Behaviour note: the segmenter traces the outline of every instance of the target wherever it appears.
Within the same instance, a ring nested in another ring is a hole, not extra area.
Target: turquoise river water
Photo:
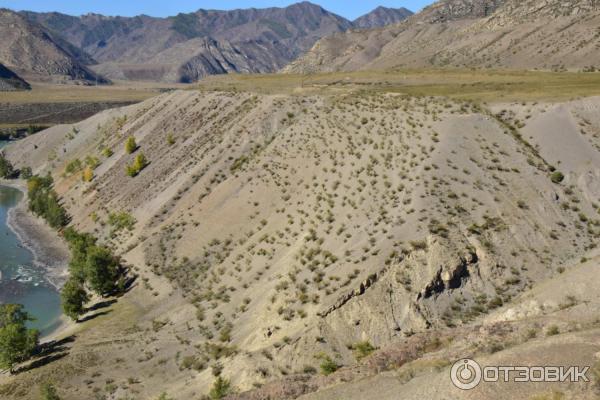
[[[46,272],[43,266],[35,266],[33,254],[22,245],[18,237],[7,225],[7,218],[9,209],[16,206],[23,196],[22,192],[16,189],[0,185],[0,303],[14,303],[23,304],[28,312],[37,319],[29,325],[38,329],[44,334],[49,333],[58,326],[61,313],[59,292],[46,280]]]

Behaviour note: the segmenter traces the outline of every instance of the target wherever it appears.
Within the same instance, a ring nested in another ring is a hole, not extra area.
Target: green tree
[[[28,181],[28,194],[30,210],[36,214],[45,218],[52,227],[59,228],[66,226],[68,222],[68,216],[66,210],[61,206],[57,193],[52,189],[53,181],[52,176],[48,175],[46,177],[32,176]]]
[[[42,385],[40,389],[40,394],[42,398],[42,400],[60,400],[60,398],[53,384],[47,382],[43,384]]]
[[[68,217],[66,211],[62,206],[55,192],[51,191],[47,196],[46,205],[46,211],[45,215],[46,219],[50,225],[54,228],[59,228],[67,225],[68,221]]]
[[[85,313],[85,304],[89,301],[89,297],[82,283],[76,277],[71,277],[64,286],[61,292],[62,309],[66,315],[75,321],[77,321],[81,315]]]
[[[218,400],[222,399],[226,396],[231,392],[231,386],[230,381],[219,376],[214,383],[209,393],[210,400]]]
[[[119,265],[118,261],[107,248],[99,246],[93,246],[87,249],[86,268],[86,281],[91,289],[100,295],[105,295],[110,293],[116,289],[116,282],[119,276]]]
[[[69,245],[71,253],[71,259],[69,265],[70,277],[75,279],[82,284],[86,281],[86,270],[88,249],[96,245],[96,239],[91,235],[87,233],[80,233],[70,227],[64,231],[64,236]]]
[[[134,136],[129,136],[125,144],[125,149],[127,154],[131,154],[136,151],[138,147]]]
[[[0,368],[11,370],[18,363],[26,360],[32,355],[38,344],[39,340],[39,332],[34,329],[28,329],[26,323],[33,318],[24,310],[22,305],[14,304],[2,304],[0,307]]]
[[[13,177],[14,171],[14,169],[12,165],[9,160],[6,159],[3,153],[0,153],[0,178],[8,179],[9,178]]]

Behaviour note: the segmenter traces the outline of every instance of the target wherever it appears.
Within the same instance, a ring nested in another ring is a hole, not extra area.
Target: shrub
[[[367,356],[373,352],[376,349],[370,342],[366,341],[355,343],[352,347],[354,351],[356,359],[359,360]]]
[[[64,171],[66,175],[69,175],[79,171],[82,169],[82,162],[78,159],[74,159],[67,164]]]
[[[136,151],[138,147],[134,136],[129,136],[125,144],[125,150],[127,154],[131,154]]]
[[[84,161],[86,166],[90,167],[92,169],[96,169],[100,164],[100,162],[98,158],[94,156],[87,156]]]
[[[557,184],[561,183],[564,179],[564,176],[560,171],[556,171],[552,173],[550,177],[552,182],[556,184]]]
[[[554,325],[553,325],[549,327],[547,331],[547,336],[552,336],[556,335],[560,333],[558,326]]]
[[[42,384],[40,388],[40,393],[42,400],[60,400],[60,398],[57,392],[55,387],[51,383],[45,382],[47,383]]]
[[[82,174],[82,180],[85,182],[90,182],[93,180],[94,176],[93,168],[89,166],[87,166],[84,170]]]
[[[167,144],[171,146],[175,144],[176,142],[176,140],[173,134],[171,133],[170,132],[167,136]]]
[[[212,400],[218,400],[222,399],[228,395],[231,391],[231,386],[230,381],[219,376],[215,381],[209,393],[209,398]]]
[[[148,162],[144,154],[140,152],[136,157],[133,164],[127,166],[126,169],[127,174],[131,177],[134,177],[138,175],[140,171],[144,169],[148,164]]]
[[[323,375],[328,375],[338,370],[340,366],[332,359],[328,356],[324,356],[320,365],[320,368]]]
[[[131,231],[137,222],[135,218],[130,214],[126,212],[120,212],[116,213],[109,213],[108,224],[114,228],[115,231],[119,231],[125,229],[126,229]]]

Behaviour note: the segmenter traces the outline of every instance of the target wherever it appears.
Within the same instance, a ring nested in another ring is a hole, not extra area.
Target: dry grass
[[[200,88],[206,90],[228,90],[275,94],[333,94],[345,91],[368,90],[394,92],[420,96],[427,95],[444,96],[462,100],[491,101],[567,100],[572,98],[596,95],[600,95],[600,74],[594,73],[521,71],[498,70],[432,69],[409,70],[341,72],[305,75],[291,74],[239,75],[212,76],[199,83]]]
[[[28,103],[58,103],[81,102],[135,102],[144,100],[157,95],[162,91],[170,89],[184,89],[190,85],[176,84],[166,84],[146,82],[126,82],[117,81],[112,85],[88,86],[60,85],[37,83],[32,84],[32,90],[26,91],[4,92],[2,95],[2,103],[9,103],[17,104]]]

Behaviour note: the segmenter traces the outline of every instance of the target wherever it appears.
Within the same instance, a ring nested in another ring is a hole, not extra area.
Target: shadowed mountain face
[[[0,91],[26,90],[30,89],[30,85],[12,71],[5,67],[4,65],[0,64]]]
[[[398,8],[398,9],[383,7],[378,7],[369,13],[362,16],[353,21],[353,25],[358,28],[369,28],[382,27],[400,22],[414,14],[413,12],[405,8]]]
[[[46,31],[43,27],[29,21],[21,15],[5,9],[0,9],[0,62],[21,76],[37,80],[56,81],[60,82],[75,81],[82,83],[105,83],[106,81],[84,66],[82,62],[92,62],[92,60],[81,51],[52,34]]]
[[[94,14],[75,17],[57,13],[23,13],[28,19],[42,25],[52,32],[58,33],[72,45],[80,48],[100,63],[95,70],[110,78],[125,79],[160,80],[174,82],[190,82],[207,75],[235,72],[252,72],[257,73],[277,71],[311,48],[317,40],[330,34],[345,31],[354,27],[368,27],[397,22],[409,14],[409,10],[378,9],[353,23],[306,1],[284,8],[246,9],[226,11],[204,10],[167,18],[155,18],[143,15],[131,18],[121,17],[110,17]]]
[[[441,0],[399,24],[362,32],[351,31],[330,36],[321,40],[306,54],[285,69],[291,72],[304,72],[406,67],[471,67],[561,70],[595,70],[600,64],[600,54],[597,50],[598,32],[597,27],[600,22],[600,6],[591,0],[583,0],[566,2],[557,0],[542,1],[538,0],[521,1],[511,0]]]

